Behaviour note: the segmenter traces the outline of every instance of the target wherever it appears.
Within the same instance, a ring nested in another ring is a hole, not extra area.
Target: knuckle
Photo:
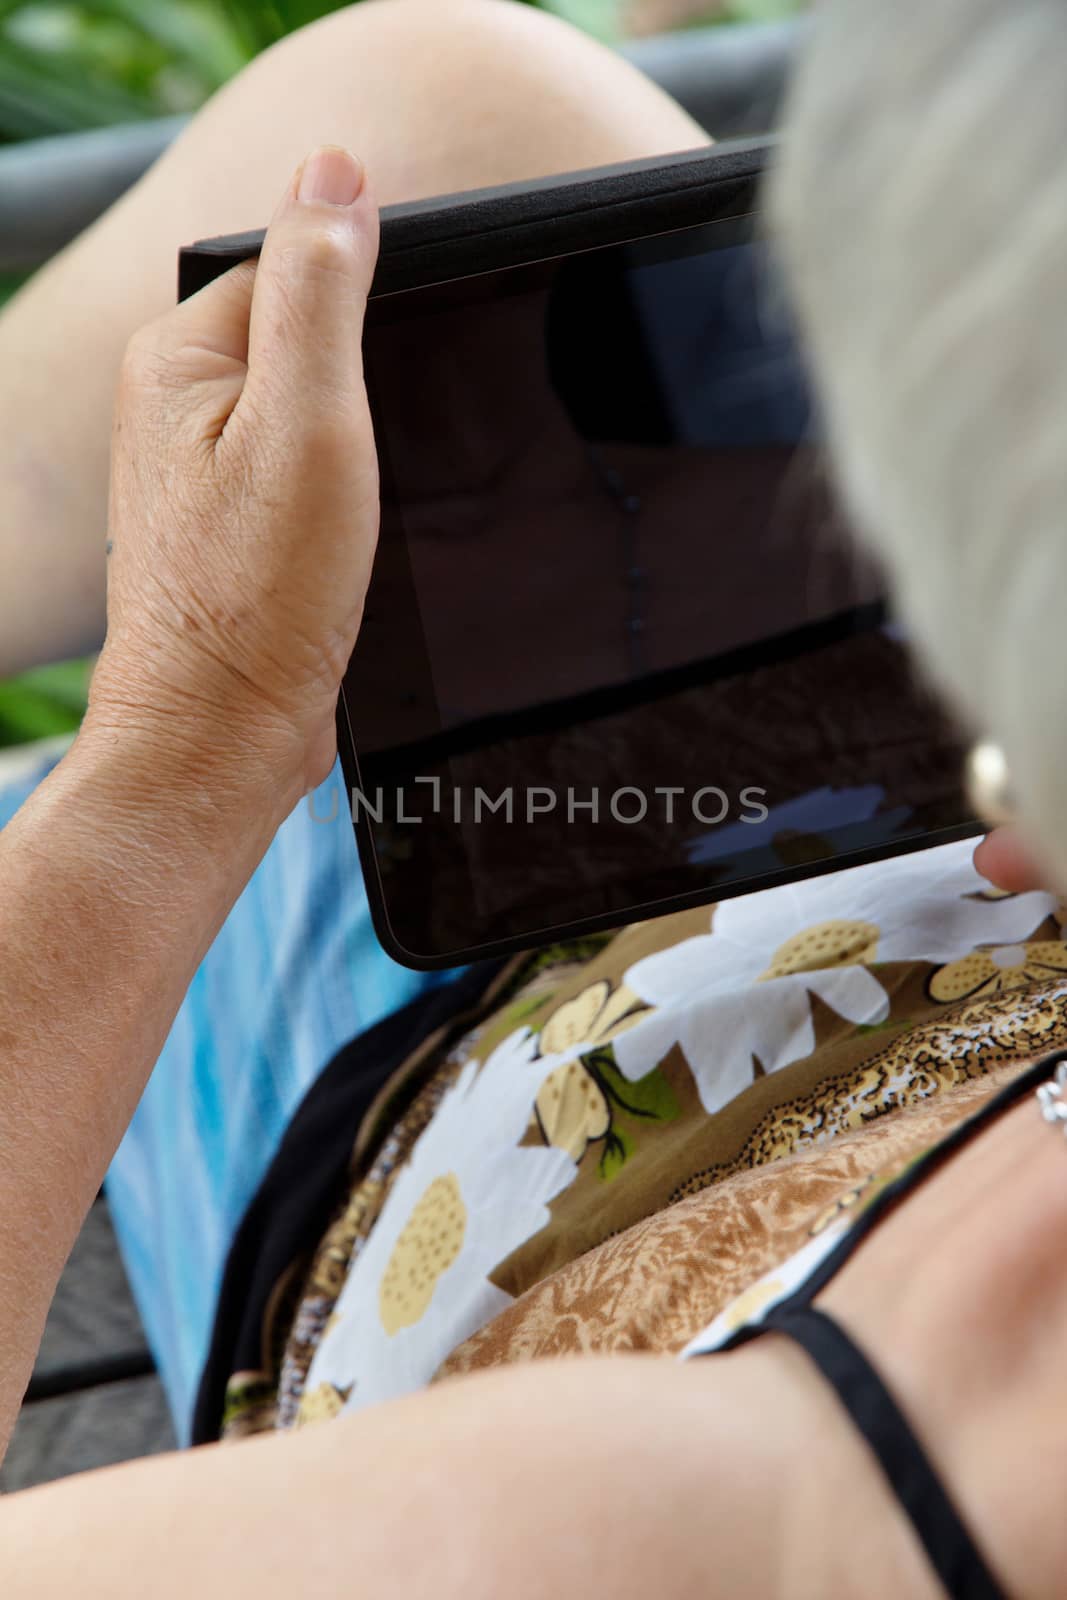
[[[120,375],[120,383],[123,391],[138,390],[150,382],[159,358],[158,334],[155,324],[150,324],[136,331],[127,342],[122,361]]]
[[[170,397],[188,389],[189,382],[197,378],[202,361],[202,353],[195,344],[181,342],[167,317],[162,317],[135,332],[127,344],[120,370],[120,395],[140,403],[151,397]]]
[[[126,348],[120,374],[120,392],[131,398],[142,399],[145,395],[168,390],[178,386],[180,375],[177,371],[171,342],[168,338],[164,324],[157,321],[137,331],[131,338]]]
[[[281,269],[289,324],[305,331],[333,322],[339,314],[356,321],[361,316],[367,292],[366,276],[357,246],[347,230],[327,225],[315,227],[299,241],[295,241],[285,249]]]
[[[300,251],[299,270],[312,281],[341,279],[347,283],[352,278],[355,255],[353,241],[347,231],[328,226],[318,226],[312,230],[304,242]]]

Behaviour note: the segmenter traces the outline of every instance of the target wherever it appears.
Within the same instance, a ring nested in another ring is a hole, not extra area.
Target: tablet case
[[[583,250],[753,213],[758,182],[775,147],[775,140],[737,140],[721,146],[385,207],[381,210],[381,248],[371,294],[380,295]],[[261,253],[264,229],[203,240],[180,251],[178,299],[185,299],[234,266]]]

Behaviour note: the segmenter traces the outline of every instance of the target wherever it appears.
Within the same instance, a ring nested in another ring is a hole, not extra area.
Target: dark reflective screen
[[[969,822],[959,791],[960,749],[915,681],[903,641],[885,621],[879,579],[848,546],[821,482],[804,374],[758,249],[734,222],[375,301],[364,345],[383,476],[383,533],[364,626],[344,692],[393,937],[415,956],[432,958],[597,917],[625,917],[673,895],[715,895],[815,862],[835,861]]]

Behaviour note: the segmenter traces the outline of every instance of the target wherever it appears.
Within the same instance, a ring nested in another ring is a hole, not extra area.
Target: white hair
[[[1067,883],[1067,263],[1067,0],[820,0],[813,39],[791,94],[782,158],[769,190],[769,211],[813,362],[836,474],[855,525],[888,569],[898,607],[935,679],[971,727],[1005,746],[1023,813],[1063,883]]]

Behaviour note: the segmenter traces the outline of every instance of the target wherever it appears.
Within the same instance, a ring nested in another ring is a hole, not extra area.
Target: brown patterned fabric
[[[605,1182],[603,1160],[582,1159],[576,1179],[551,1203],[552,1223],[499,1266],[492,1280],[514,1297],[603,1241],[675,1201],[740,1172],[759,1167],[867,1125],[880,1116],[923,1101],[1007,1063],[1035,1057],[1067,1040],[1063,1003],[1067,982],[1042,987],[1036,974],[1027,988],[945,1006],[929,996],[931,969],[914,962],[879,967],[879,978],[891,1000],[891,1016],[880,1027],[857,1029],[814,999],[816,1049],[786,1071],[762,1075],[756,1067],[750,1085],[713,1116],[704,1114],[684,1052],[675,1046],[655,1072],[666,1092],[660,1106],[665,1118],[628,1118],[622,1107],[612,1105],[612,1126],[622,1128],[634,1143],[623,1172]],[[583,970],[579,994],[598,981],[618,979],[621,968],[664,932],[664,924],[647,923],[625,931]],[[707,920],[706,913],[686,913],[670,920],[675,937]],[[555,995],[554,1016],[573,995],[574,983]],[[544,1130],[531,1124],[530,1141],[544,1140]],[[633,1085],[621,1085],[620,1095],[633,1097]]]
[[[838,1138],[829,1149],[812,1150],[746,1171],[682,1200],[607,1241],[541,1282],[456,1350],[441,1367],[435,1380],[513,1362],[566,1355],[634,1352],[677,1353],[753,1281],[801,1248],[833,1212],[848,1205],[858,1190],[875,1175],[939,1141],[1029,1064],[1020,1062],[946,1091],[932,1103],[905,1109]]]

